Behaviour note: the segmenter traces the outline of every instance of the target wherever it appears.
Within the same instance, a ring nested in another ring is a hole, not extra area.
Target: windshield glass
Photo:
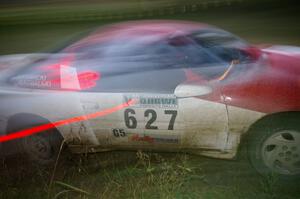
[[[199,31],[189,36],[197,43],[197,44],[204,48],[212,54],[213,54],[222,60],[229,63],[233,60],[237,60],[244,61],[248,58],[243,50],[244,49],[248,48],[248,44],[239,38],[225,31],[211,29],[213,30],[205,30]]]

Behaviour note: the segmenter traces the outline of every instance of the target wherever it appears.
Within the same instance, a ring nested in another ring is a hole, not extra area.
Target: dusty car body
[[[162,151],[184,151],[217,158],[232,159],[236,156],[242,136],[250,140],[250,158],[260,172],[275,172],[283,176],[299,176],[300,170],[300,91],[300,48],[287,46],[271,46],[267,48],[254,47],[228,32],[206,25],[192,22],[174,21],[144,21],[116,24],[103,28],[72,44],[55,54],[36,54],[13,56],[4,56],[0,59],[1,65],[0,112],[0,144],[2,153],[14,153],[21,148],[23,152],[36,154],[31,156],[34,160],[48,159],[53,151],[50,144],[40,135],[49,130],[47,137],[58,133],[68,145],[69,149],[75,153],[95,152],[119,149],[125,150],[138,149]],[[36,147],[45,153],[35,153]]]

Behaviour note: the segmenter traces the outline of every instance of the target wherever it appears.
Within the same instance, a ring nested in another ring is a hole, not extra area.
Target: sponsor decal
[[[138,134],[136,134],[130,137],[131,141],[137,141],[151,143],[171,143],[175,144],[179,143],[179,140],[176,138],[167,137],[163,137],[156,135],[157,136],[151,135],[153,136],[149,135],[145,135],[141,136]]]
[[[142,136],[139,136],[137,133],[135,136],[134,134],[131,138],[132,141],[140,141],[144,142],[153,143],[154,142],[154,138],[151,137],[146,135]]]
[[[48,80],[47,80],[46,76],[42,75],[36,75],[38,76],[31,75],[33,76],[27,76],[23,78],[23,77],[16,79],[14,79],[15,83],[20,86],[32,87],[37,88],[49,88],[53,87],[52,82]]]
[[[178,103],[177,98],[173,95],[129,95],[131,96],[125,95],[124,97],[124,101],[127,101],[131,99],[137,99],[137,103],[133,106],[135,107],[142,108],[149,108],[153,107],[160,108],[174,108],[178,107]]]

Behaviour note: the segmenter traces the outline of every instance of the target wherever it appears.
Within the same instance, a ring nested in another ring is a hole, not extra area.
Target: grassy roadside
[[[203,10],[195,12],[177,14],[161,13],[156,13],[152,16],[147,15],[123,17],[117,16],[114,18],[90,18],[85,18],[81,21],[72,20],[66,17],[66,21],[22,24],[15,25],[11,24],[0,23],[0,54],[24,53],[46,51],[62,43],[66,40],[75,35],[84,31],[98,27],[104,24],[126,20],[147,19],[172,19],[193,20],[218,26],[236,34],[252,43],[258,44],[263,43],[285,44],[292,45],[300,45],[300,27],[298,23],[300,18],[299,7],[292,4],[281,6],[276,4],[269,7],[263,6],[248,7],[234,6],[229,6]],[[72,13],[76,13],[73,9]]]
[[[249,199],[253,198],[272,199],[294,199],[299,198],[300,194],[299,186],[295,183],[287,184],[280,184],[275,176],[264,179],[257,175],[252,169],[246,159],[242,157],[235,161],[229,161],[219,160],[184,154],[129,152],[110,152],[103,154],[95,154],[87,156],[76,156],[64,163],[59,165],[54,177],[53,181],[49,182],[53,173],[51,169],[47,172],[37,169],[22,175],[17,179],[8,179],[7,175],[2,175],[2,180],[0,183],[0,198],[24,198],[33,199],[37,198],[41,199],[46,198],[89,198],[94,199],[98,198],[105,199],[115,198],[122,199],[128,198],[139,199],[148,199],[159,198],[163,199],[186,198],[197,199],[201,198],[208,199],[219,199],[238,198]],[[19,170],[21,174],[23,169],[27,168],[23,166]],[[16,166],[13,171],[16,172]]]
[[[81,22],[112,19],[120,19],[141,18],[155,16],[162,16],[201,12],[221,7],[233,7],[237,8],[252,7],[256,7],[257,0],[190,0],[183,1],[177,0],[138,0],[134,1],[130,0],[120,1],[106,1],[104,0],[96,2],[90,1],[77,1],[70,3],[61,0],[61,2],[51,3],[51,1],[46,1],[47,4],[36,4],[24,6],[19,5],[4,7],[0,4],[0,8],[2,11],[0,14],[0,24],[12,25],[15,24],[32,24],[55,23]],[[271,0],[260,0],[259,5],[267,8],[272,7]],[[33,0],[30,0],[27,2],[37,2]]]

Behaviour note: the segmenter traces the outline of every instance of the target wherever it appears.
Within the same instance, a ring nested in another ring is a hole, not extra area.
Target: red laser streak
[[[92,119],[98,117],[100,117],[111,114],[124,108],[132,105],[136,103],[136,99],[132,99],[124,103],[111,108],[105,109],[98,112],[93,113],[84,115],[61,120],[51,123],[49,123],[37,126],[19,131],[7,135],[1,136],[0,137],[0,142],[4,142],[16,139],[21,138],[35,134],[57,127],[64,125],[82,121]]]

